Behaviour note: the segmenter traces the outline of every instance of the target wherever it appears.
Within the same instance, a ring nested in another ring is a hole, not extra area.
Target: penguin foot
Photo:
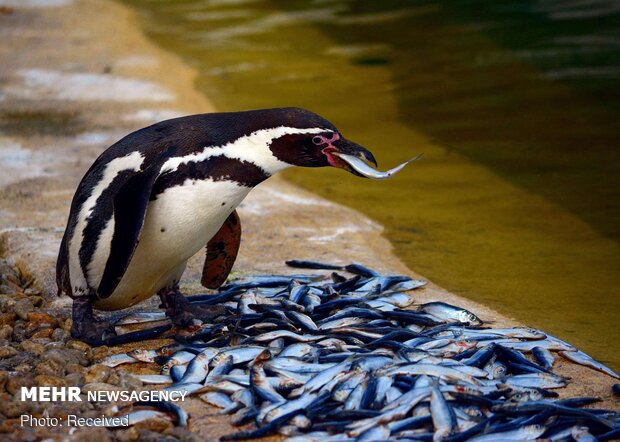
[[[80,340],[94,346],[106,345],[111,338],[116,336],[116,334],[113,323],[105,321],[95,317],[93,313],[92,301],[87,298],[78,298],[73,300],[72,319],[72,325],[70,333],[73,338]]]
[[[190,303],[186,297],[181,294],[177,287],[170,289],[164,289],[158,293],[162,302],[161,307],[166,310],[166,315],[171,319],[173,324],[180,327],[187,327],[192,325],[193,320],[199,320],[209,323],[222,314],[226,313],[226,308],[222,305],[199,305]]]

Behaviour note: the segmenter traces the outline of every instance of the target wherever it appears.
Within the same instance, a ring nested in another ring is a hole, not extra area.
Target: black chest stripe
[[[163,174],[158,178],[153,187],[150,199],[154,200],[159,194],[163,193],[166,189],[182,185],[187,179],[221,181],[230,181],[235,182],[244,187],[253,187],[271,176],[261,168],[253,163],[247,161],[230,158],[224,155],[219,155],[210,157],[200,162],[190,162],[179,165],[177,169]]]

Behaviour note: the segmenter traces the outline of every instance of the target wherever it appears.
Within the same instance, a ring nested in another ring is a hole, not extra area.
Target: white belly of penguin
[[[179,280],[185,268],[187,260],[205,247],[208,242],[218,231],[226,219],[252,189],[241,186],[232,181],[188,180],[182,185],[167,189],[154,200],[149,203],[138,246],[126,271],[118,286],[109,298],[97,300],[94,304],[95,308],[106,310],[115,310],[125,308],[148,298],[161,289],[170,285]]]

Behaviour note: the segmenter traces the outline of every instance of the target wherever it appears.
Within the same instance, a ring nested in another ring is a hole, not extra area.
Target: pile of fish
[[[139,350],[109,357],[101,362],[110,366],[139,361],[160,363],[160,375],[136,375],[147,384],[167,384],[165,391],[187,391],[231,416],[234,425],[255,424],[255,428],[224,436],[221,440],[253,439],[277,433],[288,436],[290,441],[354,441],[401,440],[431,441],[566,440],[610,440],[620,437],[620,412],[581,407],[598,401],[597,397],[560,399],[554,389],[565,386],[568,380],[552,372],[557,355],[620,379],[619,375],[559,338],[530,328],[492,328],[470,311],[442,302],[415,304],[415,289],[425,285],[425,281],[394,275],[382,275],[360,265],[339,266],[303,261],[288,261],[292,267],[333,270],[331,275],[258,276],[234,281],[217,294],[190,297],[193,303],[226,305],[228,313],[211,324],[198,324],[193,331],[175,336],[176,343],[154,350]],[[120,323],[139,320],[135,315]],[[151,314],[140,319],[158,319]],[[355,276],[342,276],[343,271]]]

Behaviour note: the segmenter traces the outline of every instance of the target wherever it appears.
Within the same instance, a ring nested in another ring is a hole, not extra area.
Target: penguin
[[[225,311],[222,305],[194,306],[179,292],[179,282],[189,259],[206,246],[206,255],[201,282],[206,288],[215,289],[224,283],[236,259],[241,237],[241,224],[236,209],[253,188],[281,170],[291,167],[337,167],[359,176],[337,153],[353,156],[376,165],[376,160],[369,150],[345,138],[332,123],[312,112],[298,108],[275,108],[237,112],[211,113],[187,116],[163,121],[131,133],[105,150],[95,161],[81,180],[74,195],[56,266],[56,279],[59,293],[73,298],[71,336],[94,345],[108,344],[115,335],[113,325],[95,316],[93,309],[108,311],[124,309],[158,294],[167,314],[175,325],[186,325],[194,318],[210,321]]]

